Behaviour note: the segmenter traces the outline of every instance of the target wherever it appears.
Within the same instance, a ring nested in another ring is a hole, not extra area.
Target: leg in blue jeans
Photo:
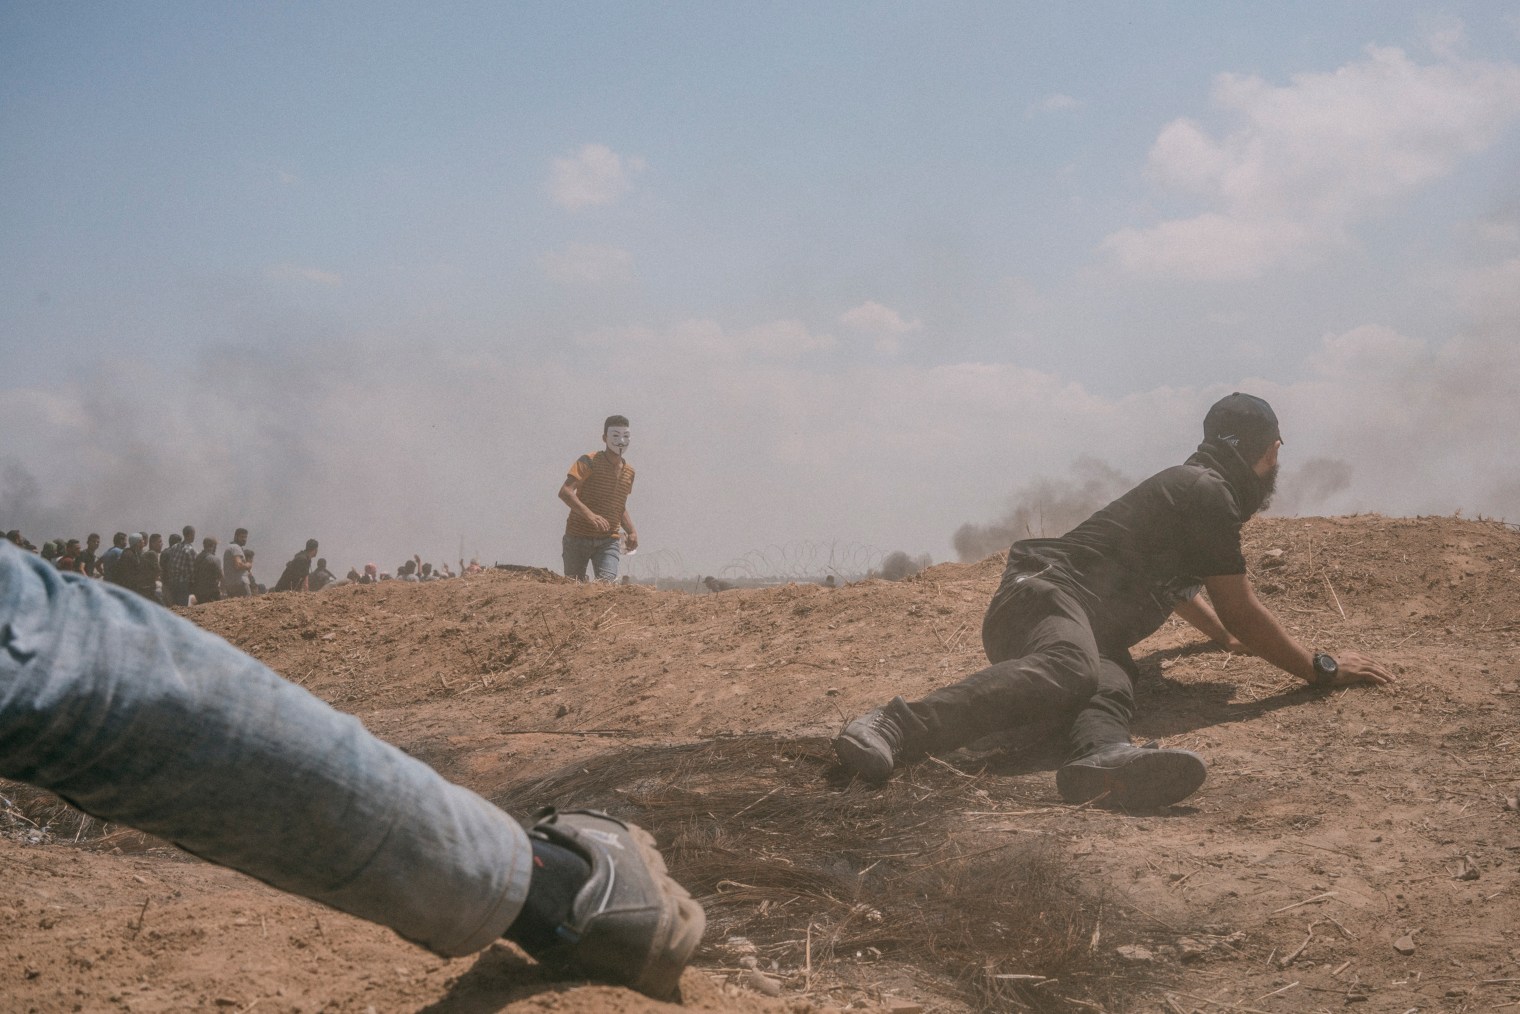
[[[591,560],[596,581],[615,582],[618,577],[621,554],[621,541],[617,538],[599,540],[601,544],[595,548]]]
[[[533,851],[521,826],[498,808],[368,733],[356,718],[340,713],[212,634],[123,589],[58,571],[7,543],[0,543],[0,775],[49,789],[97,817],[146,830],[204,858],[382,925],[437,953],[450,956],[473,953],[500,937],[521,910],[530,880]]]
[[[595,579],[599,581],[613,581],[617,580],[621,542],[617,537],[585,537],[566,535],[562,537],[562,555],[565,576],[585,581],[588,563],[592,568]]]

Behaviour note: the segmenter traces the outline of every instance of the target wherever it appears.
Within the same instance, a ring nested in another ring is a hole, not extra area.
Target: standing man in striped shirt
[[[620,530],[626,534],[627,549],[631,552],[637,548],[638,537],[626,505],[634,483],[634,469],[623,459],[630,441],[630,426],[626,416],[614,415],[605,419],[603,435],[605,450],[579,457],[571,466],[558,496],[571,509],[561,545],[565,576],[585,580],[588,562],[593,568],[595,580],[611,582],[617,580],[622,544]]]

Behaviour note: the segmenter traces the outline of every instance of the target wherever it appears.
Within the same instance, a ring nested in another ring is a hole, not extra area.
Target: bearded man
[[[1185,464],[1169,468],[1149,478],[1060,538],[1016,541],[982,627],[989,666],[912,704],[900,697],[848,723],[834,745],[844,767],[868,780],[883,781],[903,759],[951,750],[990,734],[1058,720],[1069,726],[1070,753],[1057,774],[1057,789],[1066,802],[1102,801],[1129,810],[1171,805],[1194,793],[1207,776],[1204,760],[1188,750],[1134,747],[1129,733],[1136,668],[1128,649],[1154,632],[1174,612],[1227,650],[1248,651],[1316,687],[1391,683],[1395,677],[1379,663],[1349,650],[1334,657],[1300,645],[1253,594],[1239,540],[1242,524],[1266,506],[1275,487],[1281,438],[1277,417],[1265,400],[1237,392],[1212,405],[1204,420],[1204,441]]]

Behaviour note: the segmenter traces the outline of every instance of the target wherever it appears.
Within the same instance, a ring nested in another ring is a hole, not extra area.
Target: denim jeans
[[[562,554],[565,576],[584,581],[588,563],[592,566],[595,580],[613,582],[617,580],[621,553],[621,540],[617,537],[584,537],[565,535],[562,539]]]
[[[531,848],[521,826],[498,808],[367,732],[356,718],[343,714],[203,629],[124,589],[57,570],[8,543],[0,543],[0,775],[46,788],[98,818],[140,828],[205,859],[382,925],[443,956],[465,955],[490,945],[512,923],[526,898],[531,868]]]

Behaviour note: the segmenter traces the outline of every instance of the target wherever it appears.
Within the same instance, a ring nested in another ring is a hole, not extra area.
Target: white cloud
[[[1424,343],[1383,325],[1367,324],[1338,335],[1324,337],[1320,349],[1309,357],[1310,367],[1324,377],[1356,384],[1361,378],[1394,368],[1404,368],[1419,360],[1427,350]]]
[[[628,281],[632,276],[633,257],[628,251],[607,245],[571,243],[561,250],[545,253],[541,259],[546,275],[550,280],[564,284],[592,284]]]
[[[1218,280],[1253,278],[1310,242],[1315,235],[1309,226],[1286,220],[1250,220],[1209,212],[1193,219],[1165,222],[1148,229],[1125,228],[1107,237],[1103,244],[1124,269],[1139,274]]]
[[[1148,173],[1158,185],[1201,199],[1209,208],[1196,216],[1115,232],[1102,244],[1126,270],[1139,274],[1210,279],[1254,277],[1277,265],[1301,262],[1325,246],[1344,241],[1348,227],[1451,172],[1466,158],[1487,149],[1520,115],[1520,65],[1463,60],[1449,54],[1440,62],[1420,66],[1397,48],[1369,47],[1364,58],[1330,72],[1296,74],[1286,86],[1275,86],[1255,76],[1224,74],[1216,78],[1211,100],[1236,126],[1219,136],[1193,120],[1179,118],[1162,129],[1149,154]]]
[[[876,351],[884,355],[895,355],[900,351],[902,336],[922,328],[920,319],[907,320],[896,310],[874,301],[868,301],[841,314],[840,323],[857,332],[873,338]]]
[[[617,201],[632,189],[632,177],[646,169],[646,162],[638,156],[625,157],[603,144],[587,143],[574,153],[554,159],[547,188],[551,201],[571,212],[611,204]]]
[[[841,323],[855,330],[870,334],[901,335],[922,328],[921,320],[905,320],[898,311],[873,301],[868,301],[847,311],[840,316]]]
[[[266,277],[276,281],[295,281],[312,283],[330,287],[342,286],[342,276],[336,273],[313,267],[288,264],[273,265],[266,270]]]

